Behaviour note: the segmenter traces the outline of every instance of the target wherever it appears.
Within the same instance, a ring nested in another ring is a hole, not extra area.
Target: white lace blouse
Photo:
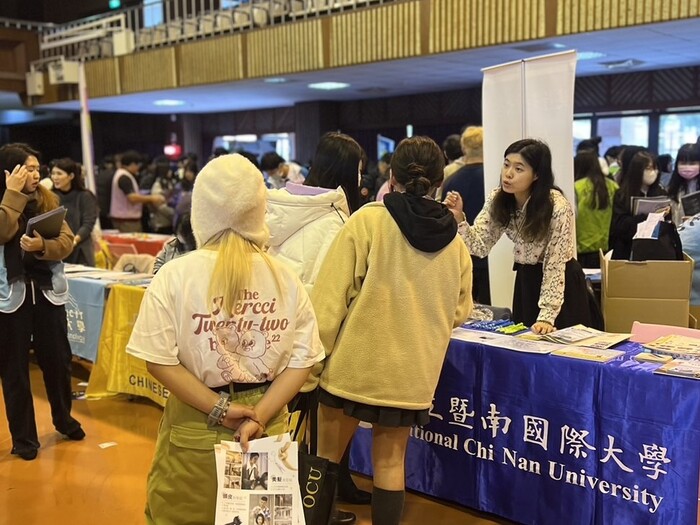
[[[514,242],[514,259],[516,263],[532,265],[543,263],[543,278],[538,305],[540,309],[537,321],[545,321],[553,324],[561,309],[564,297],[566,263],[575,256],[575,240],[574,213],[568,200],[558,190],[551,190],[550,194],[554,205],[549,234],[542,240],[531,242],[524,240],[520,234],[526,208],[529,203],[529,199],[522,210],[517,210],[515,216],[506,227],[501,226],[491,216],[493,201],[498,189],[494,189],[488,196],[481,211],[471,227],[466,221],[459,224],[459,233],[473,256],[486,257],[491,249],[504,233]]]

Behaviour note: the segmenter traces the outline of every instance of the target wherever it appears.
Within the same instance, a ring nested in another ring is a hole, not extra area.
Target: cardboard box
[[[684,261],[646,261],[642,262],[610,259],[611,253],[604,255],[600,251],[602,282],[601,288],[602,304],[606,332],[629,333],[634,321],[675,326],[688,327],[690,316],[689,301],[694,261],[684,253]]]

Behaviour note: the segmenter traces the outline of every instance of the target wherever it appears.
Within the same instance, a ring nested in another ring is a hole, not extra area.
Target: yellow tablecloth
[[[145,362],[126,353],[126,347],[136,319],[145,290],[141,287],[125,285],[114,285],[111,289],[107,302],[97,355],[97,360],[91,372],[86,394],[88,399],[98,399],[122,393],[146,397],[164,407],[170,392],[148,373]]]

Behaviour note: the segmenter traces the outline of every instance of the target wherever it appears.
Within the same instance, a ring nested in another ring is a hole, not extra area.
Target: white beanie
[[[269,240],[269,231],[265,221],[266,205],[266,189],[261,172],[246,158],[238,154],[231,154],[217,157],[208,162],[196,177],[193,189],[192,198],[191,223],[197,246],[201,247],[219,233],[229,228],[262,248]]]

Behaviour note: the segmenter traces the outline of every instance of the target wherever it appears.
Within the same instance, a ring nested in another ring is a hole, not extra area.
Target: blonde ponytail
[[[217,259],[211,277],[208,293],[208,302],[211,309],[216,310],[220,307],[226,319],[233,314],[236,305],[243,297],[244,290],[250,285],[253,265],[252,255],[257,252],[264,260],[273,274],[278,292],[282,292],[278,273],[268,255],[256,244],[242,237],[232,230],[224,230],[217,244],[211,246],[212,249],[218,249]],[[221,304],[213,302],[216,297],[222,297]],[[280,300],[285,300],[280,294]]]

